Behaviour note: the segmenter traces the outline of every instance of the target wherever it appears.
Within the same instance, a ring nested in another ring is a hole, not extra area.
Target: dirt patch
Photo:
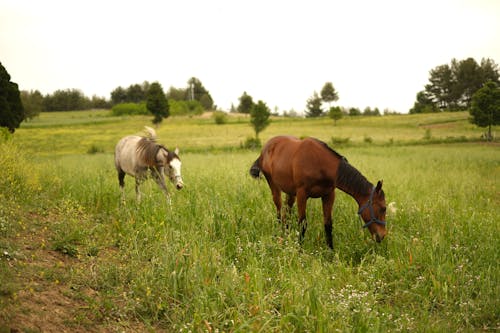
[[[72,270],[81,270],[85,272],[90,272],[90,267],[78,259],[50,249],[46,246],[51,235],[49,229],[50,219],[28,214],[26,219],[29,224],[11,240],[11,248],[18,248],[15,254],[4,254],[1,260],[6,258],[8,268],[14,281],[8,281],[11,285],[15,286],[9,295],[0,295],[0,332],[143,332],[149,330],[144,324],[133,320],[122,322],[110,318],[104,320],[99,315],[99,309],[95,306],[100,302],[93,302],[91,307],[86,300],[98,300],[99,296],[97,292],[87,287],[83,288],[72,286],[68,281]]]

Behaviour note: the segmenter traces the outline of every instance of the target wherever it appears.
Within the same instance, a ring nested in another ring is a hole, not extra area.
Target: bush
[[[248,137],[245,142],[241,145],[242,148],[251,149],[258,149],[262,146],[261,143],[260,139],[251,137]]]
[[[220,125],[225,124],[228,122],[228,118],[226,113],[221,111],[215,111],[212,116],[216,124]]]
[[[345,145],[349,143],[350,139],[349,137],[345,138],[337,137],[332,137],[331,140],[332,147],[333,146]]]
[[[147,110],[146,105],[145,103],[122,103],[114,106],[113,105],[112,111],[112,115],[114,116],[135,115],[148,115],[149,111]]]
[[[204,110],[202,105],[197,101],[196,100],[190,101],[183,101],[169,100],[170,113],[172,116],[191,115],[199,115],[203,114]]]

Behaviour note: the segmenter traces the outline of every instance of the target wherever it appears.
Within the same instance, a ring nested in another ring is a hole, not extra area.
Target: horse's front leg
[[[328,246],[333,249],[332,230],[332,211],[333,205],[335,198],[335,193],[333,190],[331,193],[323,197],[322,198],[324,225],[326,241]]]
[[[298,219],[298,224],[301,229],[299,237],[299,242],[302,243],[307,228],[306,213],[307,195],[305,190],[300,188],[297,192],[297,197]]]
[[[153,178],[165,195],[166,198],[169,204],[171,201],[169,193],[166,185],[163,168],[153,168],[151,171]]]

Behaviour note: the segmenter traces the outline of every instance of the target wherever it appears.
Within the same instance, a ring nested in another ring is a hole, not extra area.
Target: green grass
[[[428,332],[494,330],[500,327],[499,225],[497,220],[500,161],[497,144],[467,143],[417,145],[414,141],[425,143],[422,126],[439,125],[431,129],[433,137],[445,139],[450,136],[474,138],[482,132],[468,125],[465,114],[449,114],[449,122],[440,115],[357,119],[345,119],[336,126],[325,120],[275,120],[262,135],[262,141],[275,134],[313,135],[327,141],[333,136],[351,138],[351,143],[336,148],[372,182],[382,178],[388,202],[395,202],[397,212],[387,215],[389,235],[381,244],[374,243],[356,216],[357,207],[353,199],[338,190],[334,213],[334,251],[325,245],[319,200],[309,200],[307,215],[309,225],[303,244],[298,245],[298,228],[294,222],[286,232],[277,224],[270,192],[265,181],[251,179],[247,171],[259,153],[237,149],[239,142],[252,134],[246,122],[230,118],[227,125],[215,125],[212,120],[193,118],[170,119],[158,130],[161,141],[181,147],[185,188],[177,193],[171,185],[172,204],[168,205],[153,181],[144,183],[142,204],[136,204],[132,178],[126,177],[126,205],[120,206],[120,194],[113,165],[112,146],[123,135],[140,131],[147,118],[131,118],[109,123],[23,128],[16,131],[13,142],[0,145],[1,166],[7,176],[0,178],[0,250],[20,254],[24,249],[16,248],[15,235],[31,228],[46,228],[51,235],[44,246],[77,259],[78,263],[64,274],[47,268],[44,279],[67,285],[70,296],[87,304],[72,325],[115,325],[138,321],[157,330],[172,332],[204,331],[239,332],[279,331],[314,332],[350,331],[361,332],[412,331]],[[0,314],[5,313],[17,290],[26,286],[13,282],[2,288]],[[0,279],[12,278],[7,257],[0,258]],[[87,143],[104,147],[104,153],[87,154]],[[373,137],[373,144],[363,142],[364,135]],[[396,142],[410,145],[384,143],[392,137]],[[43,145],[55,139],[50,149]]]

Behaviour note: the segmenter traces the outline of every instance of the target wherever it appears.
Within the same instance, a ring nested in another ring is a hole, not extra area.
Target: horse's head
[[[165,167],[165,172],[168,176],[172,183],[176,186],[177,190],[182,189],[184,185],[181,174],[181,161],[178,155],[180,149],[176,148],[174,152],[169,151],[166,149],[161,149],[158,153],[157,159],[160,160]]]
[[[386,234],[386,224],[385,220],[386,214],[386,206],[385,197],[384,193],[382,189],[382,181],[378,181],[377,185],[372,188],[368,201],[364,205],[360,206],[358,213],[359,215],[365,223],[363,227],[368,229],[377,242],[382,241]]]

